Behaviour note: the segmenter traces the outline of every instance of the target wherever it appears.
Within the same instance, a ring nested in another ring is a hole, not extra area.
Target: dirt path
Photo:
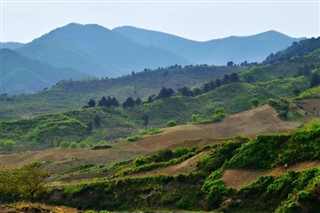
[[[304,162],[298,163],[288,167],[278,167],[269,171],[256,170],[234,169],[229,169],[225,170],[222,176],[222,178],[226,184],[228,186],[232,188],[239,189],[240,189],[245,186],[250,184],[259,179],[259,177],[264,176],[262,175],[278,176],[282,174],[286,173],[289,171],[303,171],[310,168],[315,168],[320,167],[320,161],[308,161]]]

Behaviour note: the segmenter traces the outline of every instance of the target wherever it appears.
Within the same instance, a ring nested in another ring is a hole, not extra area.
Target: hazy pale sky
[[[105,0],[95,1],[89,1],[35,0],[31,1],[25,0],[1,0],[1,41],[7,41],[28,42],[54,29],[65,25],[71,22],[75,22],[85,24],[96,23],[110,29],[115,27],[127,25],[166,32],[187,38],[201,41],[233,35],[249,35],[270,30],[276,30],[293,37],[320,37],[320,0],[303,0],[283,1],[271,0],[267,1],[261,0],[252,1],[252,0],[243,1],[239,0],[229,1],[216,1],[212,0],[202,1],[142,1],[144,0],[136,1],[109,1]]]

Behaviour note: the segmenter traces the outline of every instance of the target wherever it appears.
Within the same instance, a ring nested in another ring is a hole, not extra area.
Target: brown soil
[[[227,184],[226,185],[232,188],[239,189],[254,182],[255,181],[260,177],[266,174],[268,172],[264,171],[254,170],[234,169],[227,169],[229,170],[225,170],[222,176],[223,181]]]
[[[77,213],[79,212],[77,209],[63,206],[52,206],[43,204],[33,203],[24,202],[20,202],[18,203],[14,203],[6,205],[1,205],[0,208],[0,212],[5,213],[22,213],[20,212],[27,213],[40,213],[38,212],[45,213],[67,213],[65,212],[72,213]]]
[[[278,167],[269,171],[256,170],[236,169],[229,169],[225,170],[222,176],[222,178],[226,184],[228,186],[232,188],[239,189],[240,189],[245,186],[250,184],[259,179],[259,177],[264,176],[262,175],[278,176],[282,174],[286,173],[289,171],[303,171],[307,169],[312,168],[320,167],[320,161],[306,161],[289,166],[285,167],[284,166],[280,167]]]
[[[185,125],[178,126],[169,128],[165,128],[163,133],[146,137],[142,141],[130,144],[138,149],[141,149],[151,151],[156,151],[176,144],[180,144],[187,140],[205,139],[212,138],[230,138],[238,135],[253,136],[260,134],[286,132],[297,129],[300,123],[292,122],[286,122],[279,119],[276,111],[268,105],[264,105],[258,108],[229,116],[222,121],[217,123],[209,124]]]
[[[62,149],[58,148],[5,155],[0,156],[0,167],[4,167],[9,168],[22,166],[36,161],[45,162],[43,168],[53,174],[70,169],[85,163],[93,163],[96,165],[102,165],[111,164],[118,161],[148,154],[167,148],[171,148],[179,146],[186,147],[211,144],[220,142],[224,139],[239,135],[243,135],[251,137],[264,133],[274,133],[285,132],[297,129],[300,123],[292,122],[286,122],[279,119],[275,110],[267,104],[261,107],[226,117],[223,121],[211,124],[183,125],[164,129],[164,132],[156,135],[146,136],[141,141],[133,142],[109,143],[114,148],[98,150],[82,149]],[[85,175],[86,179],[102,175],[92,174],[90,175]],[[57,177],[54,174],[49,181],[55,181]]]
[[[204,151],[200,153],[178,164],[170,166],[163,168],[158,168],[154,170],[146,172],[143,172],[131,175],[131,177],[150,176],[158,175],[161,174],[174,176],[180,174],[188,174],[191,172],[195,172],[197,168],[196,166],[197,164],[198,159],[205,154],[209,152],[208,151]]]

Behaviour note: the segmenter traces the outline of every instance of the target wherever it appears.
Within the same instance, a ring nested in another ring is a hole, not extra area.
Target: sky
[[[127,25],[169,33],[193,40],[202,41],[236,35],[240,36],[255,34],[270,30],[276,30],[293,37],[320,37],[320,0],[284,0],[280,1],[274,0],[248,0],[244,1],[238,0],[228,0],[186,1],[178,0],[172,1],[156,0],[152,1],[142,0],[138,1],[128,0],[112,1],[108,0],[88,1],[80,0],[76,1],[72,0],[65,1],[59,0],[0,0],[1,11],[0,42],[14,41],[26,43],[56,28],[72,22],[87,24],[96,23],[109,29]]]

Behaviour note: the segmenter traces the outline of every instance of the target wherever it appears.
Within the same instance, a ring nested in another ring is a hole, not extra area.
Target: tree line
[[[240,79],[237,73],[233,73],[229,75],[228,74],[224,75],[223,79],[216,78],[218,79],[209,82],[200,87],[197,87],[193,89],[186,87],[180,88],[175,91],[174,89],[170,88],[163,87],[156,96],[155,94],[149,96],[144,103],[141,98],[137,97],[136,99],[130,96],[120,105],[116,97],[111,98],[109,95],[107,98],[104,95],[97,103],[94,99],[90,99],[87,104],[84,108],[96,107],[96,105],[103,107],[118,107],[122,106],[124,108],[128,108],[140,105],[146,103],[150,103],[156,100],[167,98],[177,93],[183,96],[196,96],[201,94],[206,93],[214,89],[226,84],[240,82]]]

